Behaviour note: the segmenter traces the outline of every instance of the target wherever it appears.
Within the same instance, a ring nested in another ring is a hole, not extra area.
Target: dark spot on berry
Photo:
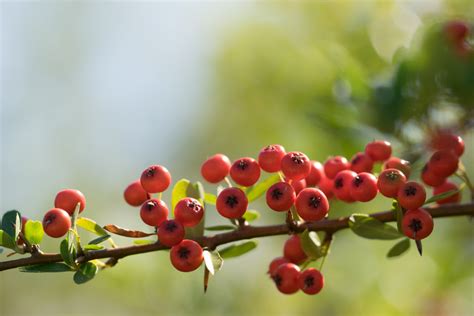
[[[232,195],[228,196],[225,203],[228,205],[232,208],[236,205],[238,204],[238,198],[236,196]]]
[[[146,207],[147,205],[147,210],[150,211],[152,211],[157,205],[155,201],[149,201],[148,203],[147,201]]]
[[[281,286],[282,282],[283,281],[281,276],[278,274],[276,274],[273,278],[274,281],[277,286],[277,287]]]
[[[304,164],[305,162],[305,158],[301,155],[297,154],[293,154],[291,158],[294,163],[297,164]]]
[[[201,205],[198,205],[200,204],[193,202],[195,201],[188,201],[187,203],[187,207],[191,209],[196,212],[199,212],[201,209]]]
[[[243,170],[247,169],[248,165],[249,165],[247,161],[243,160],[240,160],[238,164],[237,165],[238,168],[242,170]]]
[[[344,182],[342,177],[337,178],[334,182],[335,188],[338,188],[339,189],[343,187],[344,186]]]
[[[54,222],[54,221],[56,217],[54,214],[51,214],[46,218],[45,223],[47,225],[48,225],[53,222]]]
[[[272,145],[268,145],[270,146],[265,147],[264,151],[276,151],[276,147]]]
[[[155,173],[155,168],[153,167],[151,167],[147,169],[145,174],[147,178],[148,177],[153,177]]]
[[[357,176],[356,176],[353,181],[353,184],[357,187],[358,187],[363,183],[363,179],[361,177]]]
[[[398,179],[399,177],[398,173],[394,171],[393,171],[386,173],[386,178],[391,181],[394,181]]]
[[[182,248],[179,248],[178,252],[179,258],[183,259],[187,259],[190,254],[190,250],[189,249],[185,247],[180,247]]]
[[[404,191],[406,196],[415,196],[417,192],[417,189],[416,188],[412,186],[408,186]]]
[[[276,200],[279,200],[280,198],[283,194],[280,190],[276,188],[276,189],[273,190],[271,194],[272,198]]]
[[[310,198],[308,202],[308,205],[312,207],[317,208],[319,207],[321,202],[321,198],[320,197],[316,197],[314,196]]]
[[[411,230],[416,233],[422,229],[422,222],[418,219],[412,219],[409,225],[408,225]]]
[[[174,221],[171,221],[166,223],[165,230],[169,232],[174,232],[178,227]]]
[[[312,276],[307,276],[304,280],[305,289],[306,288],[312,288],[310,287],[314,286],[314,277]]]
[[[361,155],[358,155],[354,157],[351,162],[353,164],[358,164],[361,160],[362,159]]]

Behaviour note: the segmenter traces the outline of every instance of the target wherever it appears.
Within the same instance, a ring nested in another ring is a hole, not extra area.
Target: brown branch
[[[237,229],[233,231],[214,235],[215,236],[204,236],[194,239],[197,242],[203,247],[214,249],[221,245],[241,240],[263,237],[288,234],[294,232],[302,232],[306,229],[313,231],[322,231],[332,234],[338,231],[349,227],[349,217],[342,217],[337,219],[331,219],[315,222],[301,223],[291,227],[287,224],[266,226],[246,226],[242,229]],[[162,250],[169,248],[158,243],[107,249],[88,252],[77,258],[77,262],[81,263],[96,259],[111,258],[111,263],[115,264],[120,259],[132,255]],[[48,254],[36,253],[30,257],[0,262],[0,271],[31,265],[44,263],[63,262],[62,258],[60,254]],[[464,204],[451,204],[435,207],[425,208],[434,218],[458,216],[474,216],[474,203],[468,203]],[[383,222],[391,222],[396,220],[395,215],[393,211],[386,211],[369,215]]]

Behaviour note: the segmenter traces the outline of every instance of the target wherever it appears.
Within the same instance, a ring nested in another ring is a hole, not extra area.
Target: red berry
[[[298,215],[306,221],[317,221],[322,219],[328,214],[329,208],[329,203],[327,198],[324,193],[320,190],[316,188],[306,188],[299,193],[296,199],[295,205]]]
[[[307,186],[306,183],[305,179],[301,179],[299,180],[285,180],[289,183],[290,183],[294,190],[296,194],[297,194],[303,190]]]
[[[203,260],[203,251],[200,245],[196,242],[192,240],[184,239],[178,244],[172,247],[170,253],[170,257],[172,265],[178,270],[184,272],[189,272],[197,269],[201,264]]]
[[[343,170],[346,170],[350,168],[350,164],[345,157],[340,156],[336,156],[328,159],[324,164],[324,171],[327,177],[331,179],[334,179],[339,172]]]
[[[432,171],[435,176],[446,178],[455,173],[458,168],[459,158],[455,155],[453,151],[449,150],[441,150],[434,152],[428,163],[428,168]]]
[[[343,170],[338,173],[334,180],[333,185],[333,192],[336,197],[341,200],[347,202],[353,202],[354,200],[351,194],[351,184],[353,180],[357,175],[355,172],[348,170]]]
[[[184,238],[185,234],[185,230],[182,224],[175,220],[166,220],[162,222],[158,228],[157,236],[160,243],[166,246],[171,247],[175,245],[180,243]]]
[[[397,197],[398,192],[401,186],[406,182],[406,178],[404,174],[400,170],[396,169],[387,169],[382,171],[379,176],[377,182],[377,186],[381,194],[387,197],[392,198]]]
[[[397,196],[399,203],[403,208],[411,210],[417,209],[423,205],[425,201],[426,197],[426,192],[423,186],[418,183],[413,181],[409,181],[402,185],[399,190]]]
[[[128,185],[124,192],[124,198],[127,203],[132,206],[136,207],[142,205],[146,200],[150,199],[150,195],[145,191],[141,185],[140,180],[137,180]]]
[[[261,170],[260,172],[260,167],[255,159],[249,157],[245,157],[237,160],[232,164],[230,171],[230,175],[233,180],[238,184],[246,187],[251,186],[257,182],[260,176]]]
[[[267,190],[266,195],[266,200],[267,204],[272,210],[279,211],[288,211],[294,203],[296,199],[296,194],[292,186],[285,182],[278,182],[273,185]]]
[[[304,179],[310,174],[311,170],[311,163],[308,157],[304,153],[298,152],[290,152],[283,157],[281,161],[281,170],[287,179],[295,181],[296,180]]]
[[[318,185],[324,176],[325,178],[323,165],[320,162],[316,161],[311,161],[311,170],[309,175],[305,178],[307,186],[314,186]]]
[[[260,166],[264,171],[272,173],[280,171],[281,167],[281,161],[283,157],[284,157],[286,153],[284,147],[280,145],[269,145],[261,150],[258,157],[258,162]]]
[[[300,268],[296,265],[291,263],[287,263],[279,266],[275,272],[273,279],[278,289],[281,293],[288,294],[293,294],[299,290],[299,286],[298,281],[300,273]]]
[[[384,164],[383,169],[395,169],[399,170],[404,173],[404,174],[408,180],[411,171],[411,167],[409,162],[405,160],[401,159],[397,157],[390,157]]]
[[[49,236],[54,238],[58,238],[64,236],[68,231],[71,227],[71,221],[70,216],[65,210],[57,208],[53,208],[46,213],[43,219],[43,229],[45,233]]]
[[[448,191],[455,190],[459,190],[459,187],[454,183],[449,181],[445,181],[444,183],[438,186],[433,189],[433,195],[437,195]],[[436,201],[436,203],[440,205],[444,204],[453,203],[459,203],[461,200],[461,196],[460,192],[457,192],[457,193],[449,197]]]
[[[439,131],[431,140],[430,145],[432,149],[437,150],[452,150],[459,158],[464,152],[465,145],[462,138],[449,132],[443,131]]]
[[[445,182],[446,178],[444,177],[440,177],[434,174],[428,164],[425,164],[422,170],[421,177],[422,180],[425,184],[433,187],[438,186]]]
[[[350,193],[353,199],[360,202],[367,202],[375,198],[377,194],[378,190],[377,185],[377,179],[372,173],[362,172],[357,175],[352,181],[350,187]]]
[[[188,198],[181,199],[176,205],[174,212],[175,217],[176,221],[180,222],[183,226],[187,227],[191,227],[196,225],[200,222],[203,217],[204,213],[204,209],[200,202],[196,199],[187,197]]]
[[[434,225],[432,217],[426,210],[419,208],[418,209],[408,210],[404,215],[402,219],[402,230],[404,234],[408,237],[412,239],[420,240],[425,238],[431,234]]]
[[[299,287],[304,293],[312,295],[319,293],[322,289],[324,285],[324,278],[320,271],[314,268],[308,268],[300,274],[298,281]]]
[[[389,142],[380,140],[376,140],[367,144],[365,148],[365,153],[374,161],[384,161],[390,158],[392,151],[391,145]]]
[[[246,211],[248,204],[248,200],[245,194],[242,190],[238,188],[233,187],[231,188],[227,188],[221,191],[217,198],[216,204],[216,208],[219,213],[224,217],[231,219],[236,219],[241,218]]]
[[[454,20],[446,23],[444,30],[446,36],[448,40],[455,44],[458,44],[463,42],[468,35],[469,31],[469,28],[467,24],[463,21],[458,20]]]
[[[307,259],[307,256],[303,250],[301,246],[301,241],[299,236],[297,235],[293,235],[285,242],[283,251],[284,255],[285,259],[286,258],[291,262],[296,264],[300,264]]]
[[[86,205],[86,201],[84,195],[80,191],[73,189],[66,189],[57,193],[56,197],[54,202],[55,208],[59,208],[66,211],[69,215],[73,215],[74,212],[78,203],[80,203],[79,214],[84,210]]]
[[[166,220],[169,212],[166,204],[162,200],[154,199],[150,199],[145,201],[141,207],[140,212],[140,216],[144,223],[153,227],[157,227]]]
[[[201,166],[201,174],[203,178],[207,181],[211,183],[217,183],[223,180],[229,173],[231,167],[231,163],[228,157],[222,154],[215,154],[207,159]]]
[[[328,178],[324,175],[318,185],[319,189],[325,194],[328,199],[332,198],[334,196],[333,189],[333,184],[334,186],[333,180],[332,180]]]
[[[171,182],[171,176],[168,170],[164,167],[160,165],[152,165],[143,171],[140,180],[142,186],[144,190],[150,193],[157,193],[165,191],[169,186]]]
[[[372,160],[367,154],[361,152],[356,154],[351,158],[351,164],[350,169],[355,172],[357,173],[366,172],[372,172],[373,167],[373,163],[374,164]]]
[[[269,269],[267,273],[270,274],[270,277],[274,278],[275,273],[279,266],[280,266],[283,264],[290,263],[288,259],[284,257],[278,257],[274,259],[270,262]]]

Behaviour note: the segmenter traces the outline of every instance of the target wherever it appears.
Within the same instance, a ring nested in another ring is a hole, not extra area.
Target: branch
[[[221,245],[241,240],[278,235],[285,235],[294,232],[302,232],[306,229],[313,231],[323,231],[330,234],[349,227],[349,217],[340,217],[342,218],[296,224],[290,228],[288,224],[265,226],[244,226],[236,230],[211,236],[204,236],[194,239],[197,242],[203,247],[214,249]],[[111,258],[115,264],[119,259],[132,255],[168,249],[168,247],[162,245],[158,242],[151,244],[115,248],[93,251],[88,252],[77,258],[77,262],[81,263],[96,259]],[[60,254],[49,254],[35,253],[31,257],[14,260],[0,262],[0,271],[31,265],[45,263],[62,262],[63,260]],[[460,216],[474,216],[474,202],[463,204],[448,204],[435,207],[425,208],[434,218]],[[391,222],[396,220],[393,210],[371,214],[369,215],[375,218],[382,222]]]

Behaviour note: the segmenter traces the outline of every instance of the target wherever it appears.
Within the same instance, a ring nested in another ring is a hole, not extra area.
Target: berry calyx
[[[350,164],[350,169],[355,172],[357,173],[366,172],[372,172],[373,166],[374,164],[372,159],[365,153],[359,152],[354,155],[351,159]]]
[[[266,200],[267,204],[272,210],[281,212],[282,211],[288,211],[294,203],[296,199],[296,195],[295,191],[291,185],[285,182],[278,182],[273,185],[267,190],[266,195]]]
[[[306,254],[303,250],[301,246],[301,241],[299,236],[297,235],[293,235],[288,239],[287,239],[284,245],[283,251],[284,257],[294,264],[300,264],[307,259],[307,255]]]
[[[278,257],[274,259],[270,262],[269,269],[267,273],[269,274],[271,278],[273,278],[277,269],[283,264],[290,263],[288,259],[284,257]]]
[[[149,199],[143,203],[140,209],[140,216],[143,222],[148,225],[155,227],[157,227],[166,220],[169,212],[166,204],[162,200],[154,199]]]
[[[440,150],[435,152],[431,157],[428,163],[428,168],[432,171],[434,175],[445,178],[455,173],[458,168],[459,159],[453,151],[444,149],[446,150]]]
[[[438,186],[433,189],[433,195],[438,195],[449,191],[454,190],[458,191],[459,189],[458,185],[452,182],[446,180],[445,182]],[[453,195],[440,200],[437,200],[436,203],[440,205],[444,204],[453,203],[459,203],[461,200],[461,194],[462,193],[458,192]]]
[[[299,290],[299,286],[298,281],[300,273],[300,268],[296,265],[291,263],[287,263],[279,266],[275,272],[273,279],[278,289],[281,293],[288,294],[293,294]]]
[[[243,216],[247,209],[248,204],[248,200],[245,194],[242,190],[238,188],[233,187],[231,188],[227,188],[221,191],[217,198],[216,203],[216,208],[219,213],[224,217],[231,219],[237,219]]]
[[[223,180],[229,173],[231,167],[231,163],[228,157],[222,154],[215,154],[207,159],[201,166],[201,174],[203,178],[207,181],[211,183],[217,183]]]
[[[328,214],[329,208],[329,203],[327,198],[324,193],[320,190],[316,188],[306,188],[301,191],[298,195],[296,199],[295,204],[298,215],[306,221],[317,221],[323,219]]]
[[[355,201],[351,194],[351,184],[353,180],[357,175],[355,172],[348,170],[343,170],[338,173],[334,179],[333,186],[332,190],[334,194],[339,200],[350,203]]]
[[[396,169],[386,169],[381,172],[377,180],[377,185],[378,189],[382,195],[387,196],[385,197],[393,198],[397,197],[398,192],[401,186],[406,182],[406,178],[404,174],[400,170]]]
[[[233,180],[238,184],[246,187],[251,186],[257,182],[260,177],[260,167],[258,163],[255,159],[249,157],[245,157],[237,160],[232,164],[230,171],[230,175]]]
[[[299,287],[304,293],[312,295],[319,293],[322,289],[324,285],[324,278],[320,271],[314,268],[309,268],[300,273],[299,277],[298,282]]]
[[[166,246],[171,247],[180,243],[184,239],[185,235],[185,230],[182,224],[175,220],[166,220],[162,222],[158,228],[157,237],[158,235],[158,241],[162,244]]]
[[[79,214],[85,209],[86,204],[86,200],[84,195],[79,190],[71,189],[65,189],[58,192],[55,198],[54,204],[55,208],[59,208],[66,211],[69,215],[73,215],[74,212],[78,203],[80,203]]]
[[[322,164],[320,162],[312,160],[311,163],[311,169],[310,173],[305,179],[308,187],[317,186],[320,182],[323,177],[325,177],[324,173],[324,169]]]
[[[423,239],[430,235],[433,229],[434,223],[432,217],[429,212],[423,209],[419,208],[418,209],[408,210],[404,215],[402,219],[402,230],[404,234],[408,237],[412,239],[419,240]]]
[[[368,143],[365,148],[365,153],[374,161],[384,161],[390,158],[392,151],[391,144],[387,141],[379,140],[375,140],[375,141]]]
[[[140,180],[137,180],[128,185],[124,192],[124,198],[126,202],[130,205],[135,207],[140,206],[147,200],[150,199],[150,195],[145,191],[141,185]]]
[[[350,164],[345,157],[340,156],[336,156],[328,159],[324,164],[324,171],[326,176],[331,179],[334,179],[339,172],[343,170],[346,170],[350,168]]]
[[[43,229],[46,234],[51,237],[55,238],[59,238],[65,235],[71,227],[71,219],[69,214],[65,210],[57,208],[53,208],[46,213],[43,219]]]
[[[281,167],[281,161],[283,157],[284,157],[286,153],[284,147],[280,145],[276,144],[274,145],[270,145],[263,148],[260,152],[258,158],[258,163],[262,170],[266,171],[271,173],[280,171]]]
[[[188,198],[181,199],[176,205],[174,212],[176,221],[180,222],[183,226],[187,227],[191,227],[196,225],[200,222],[203,217],[204,213],[204,209],[200,202],[196,199],[187,197]]]
[[[386,169],[397,169],[401,171],[406,177],[408,179],[410,175],[411,171],[411,167],[409,161],[404,160],[397,157],[391,157],[384,163],[383,167],[384,171]]]
[[[422,170],[421,174],[421,178],[423,182],[427,185],[434,187],[438,186],[445,182],[446,178],[445,177],[441,177],[434,174],[429,166],[429,164],[425,164]]]
[[[418,183],[413,181],[409,181],[402,185],[399,190],[397,196],[398,201],[401,206],[406,209],[412,210],[417,209],[423,205],[426,199],[426,192],[423,186]]]
[[[199,244],[192,240],[184,239],[179,244],[175,245],[171,248],[170,255],[170,259],[173,266],[178,270],[182,272],[189,272],[197,269],[201,264],[203,260],[203,250]]]
[[[157,193],[165,191],[169,186],[171,182],[171,176],[168,170],[164,167],[160,165],[152,165],[143,171],[140,180],[143,189],[149,193]]]
[[[377,185],[377,179],[372,173],[363,172],[356,175],[352,181],[350,187],[350,193],[353,199],[360,202],[367,202],[375,198],[377,194],[378,190]]]
[[[304,153],[300,152],[289,152],[282,158],[281,163],[281,169],[286,179],[295,181],[306,178],[310,174],[311,170],[311,164],[309,159]]]

